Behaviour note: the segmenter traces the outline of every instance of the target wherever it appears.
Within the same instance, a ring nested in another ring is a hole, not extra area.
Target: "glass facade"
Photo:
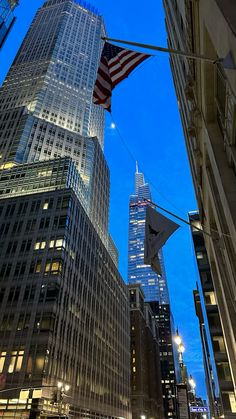
[[[108,230],[110,181],[109,170],[103,152],[104,109],[92,104],[92,92],[102,45],[101,36],[105,33],[102,18],[96,10],[82,2],[67,0],[48,0],[38,11],[0,91],[0,351],[0,373],[5,375],[8,390],[0,399],[0,416],[11,419],[63,417],[98,419],[130,419],[130,368],[129,301],[126,286],[117,269],[118,261],[118,252]],[[62,394],[60,400],[54,397],[59,382],[69,391],[67,395]],[[19,388],[28,387],[28,396],[23,395]]]
[[[144,175],[136,170],[135,177],[135,194],[130,196],[129,211],[129,233],[128,256],[128,282],[133,284],[137,283],[141,284],[144,292],[146,301],[158,301],[162,304],[169,304],[169,299],[168,290],[165,270],[162,250],[160,250],[159,255],[162,271],[162,275],[158,275],[152,270],[150,266],[144,264],[144,250],[145,228],[146,207],[149,205],[144,199],[151,200],[151,192],[148,183],[145,184]]]
[[[93,105],[92,100],[92,95],[100,53],[102,46],[101,36],[105,33],[102,17],[91,10],[86,9],[78,3],[67,0],[61,1],[46,1],[41,9],[39,9],[4,83],[0,93],[0,110],[9,110],[15,108],[24,107],[24,113],[28,113],[82,135],[89,136],[96,136],[103,147],[104,110],[100,107]]]
[[[101,36],[105,33],[102,17],[90,6],[86,9],[83,3],[66,0],[61,1],[51,0],[44,3],[43,7],[39,9],[0,91],[0,168],[4,168],[6,165],[48,160],[68,156],[73,159],[84,183],[88,191],[88,214],[107,248],[109,247],[108,223],[110,177],[103,151],[104,109],[92,104],[92,93],[102,46]]]
[[[13,10],[18,3],[17,1],[12,0],[0,0],[0,48],[1,48],[13,24],[15,20],[14,13],[13,15]]]

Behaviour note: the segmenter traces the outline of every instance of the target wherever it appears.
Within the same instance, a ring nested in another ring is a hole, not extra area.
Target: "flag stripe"
[[[112,85],[113,85],[113,88],[121,81],[125,78],[129,76],[129,75],[134,69],[137,65],[144,61],[147,57],[142,57],[144,58],[139,59],[139,61],[132,64],[131,62],[130,65],[126,72],[125,71],[125,75],[121,76],[115,80],[114,81]]]
[[[109,66],[111,77],[117,70],[118,69],[123,68],[124,65],[126,65],[126,63],[130,61],[137,56],[141,55],[140,54],[133,52],[131,52],[124,57],[111,67]]]
[[[93,95],[93,103],[101,105],[105,109],[110,111],[111,107],[111,101],[112,89],[120,82],[129,75],[134,68],[139,64],[146,59],[150,57],[149,55],[126,49],[116,46],[107,42],[105,42],[101,58],[101,61],[98,69],[96,82],[95,83]]]
[[[132,61],[128,61],[124,66],[120,72],[116,71],[114,75],[112,75],[112,80],[113,86],[118,78],[123,75],[125,78],[132,70],[132,69],[136,67],[142,60],[138,55],[136,58],[132,59]]]
[[[121,52],[115,57],[110,60],[109,61],[109,68],[113,67],[117,62],[121,62],[122,59],[126,59],[124,58],[131,53],[135,52],[133,51],[128,50],[124,50]]]

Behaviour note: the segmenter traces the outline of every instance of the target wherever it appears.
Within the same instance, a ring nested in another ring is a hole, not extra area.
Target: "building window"
[[[4,366],[4,365],[6,358],[6,352],[1,352],[0,359],[0,373],[2,373]]]
[[[61,273],[62,271],[62,261],[57,259],[58,260],[54,260],[48,261],[46,263],[45,270],[45,274],[51,274],[55,275]]]
[[[226,351],[226,350],[223,337],[219,336],[213,336],[212,340],[213,346],[214,351],[219,352],[225,353]]]
[[[40,273],[41,269],[41,262],[37,262],[35,266],[35,273]]]
[[[37,241],[35,244],[34,249],[36,250],[40,250],[45,248],[46,246],[46,241]]]
[[[236,401],[235,396],[233,392],[222,392],[223,405],[224,405],[225,410],[228,410],[232,412],[232,413],[236,413]]]
[[[206,292],[204,293],[205,303],[207,305],[216,305],[216,301],[215,294],[212,290],[211,292]]]
[[[10,363],[8,369],[8,373],[18,372],[21,370],[23,359],[24,351],[18,351],[20,352],[14,351],[13,352],[12,350]]]
[[[55,249],[60,250],[64,248],[65,248],[65,244],[64,237],[60,238],[58,238],[51,240],[50,241],[49,248],[57,248]]]
[[[217,366],[218,378],[221,380],[227,381],[231,381],[231,375],[229,366],[228,362],[217,362],[216,365]]]

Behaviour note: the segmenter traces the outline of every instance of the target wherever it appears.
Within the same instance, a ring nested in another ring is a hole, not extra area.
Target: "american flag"
[[[135,67],[139,65],[141,62],[150,57],[149,55],[126,49],[116,46],[107,42],[105,42],[101,57],[101,59],[94,88],[93,97],[93,103],[100,105],[106,110],[111,111],[111,99],[112,91],[116,85],[129,75]]]

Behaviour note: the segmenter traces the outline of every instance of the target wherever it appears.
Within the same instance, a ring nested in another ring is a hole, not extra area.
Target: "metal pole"
[[[118,43],[125,44],[142,48],[147,49],[149,49],[157,51],[169,53],[173,55],[177,55],[181,56],[195,60],[201,60],[209,62],[215,64],[222,61],[223,59],[216,58],[212,58],[202,55],[184,51],[182,51],[170,48],[166,48],[152,45],[139,43],[125,40],[113,39],[115,38],[102,37],[101,39],[106,41],[110,41]]]

